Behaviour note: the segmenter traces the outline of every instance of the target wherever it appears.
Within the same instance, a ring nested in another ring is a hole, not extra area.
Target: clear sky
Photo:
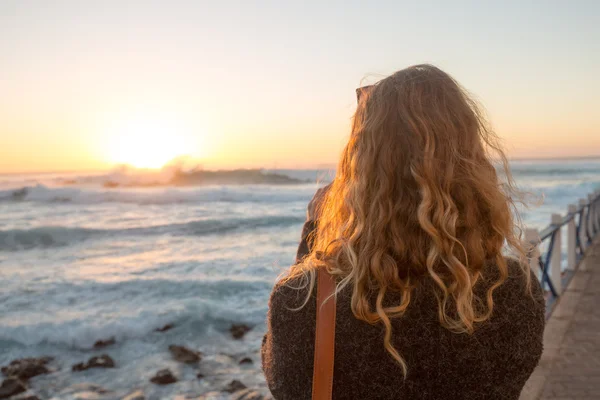
[[[357,86],[416,63],[431,62],[452,74],[485,105],[492,122],[513,157],[553,157],[599,155],[600,147],[600,1],[322,1],[115,1],[1,0],[0,11],[0,172],[103,169],[122,162],[154,168],[177,154],[189,154],[211,168],[252,167],[306,167],[335,163],[349,130]]]

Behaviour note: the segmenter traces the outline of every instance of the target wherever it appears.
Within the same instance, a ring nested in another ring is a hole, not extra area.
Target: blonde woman
[[[514,220],[511,177],[505,155],[475,102],[450,75],[431,65],[417,65],[397,72],[372,86],[358,91],[359,101],[348,142],[342,154],[334,181],[316,203],[314,228],[304,255],[274,287],[269,304],[268,327],[262,350],[264,373],[275,400],[311,398],[314,359],[317,270],[323,269],[335,279],[336,319],[332,399],[516,399],[541,356],[545,306],[541,287],[526,264]],[[507,251],[519,256],[520,260],[505,258]]]

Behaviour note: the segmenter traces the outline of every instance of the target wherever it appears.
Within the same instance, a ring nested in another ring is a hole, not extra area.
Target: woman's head
[[[488,319],[493,306],[492,292],[507,277],[507,266],[501,252],[505,243],[522,253],[515,231],[509,191],[512,187],[505,156],[476,104],[452,77],[432,65],[417,65],[397,72],[361,92],[349,140],[341,156],[334,182],[317,211],[318,225],[313,251],[302,264],[292,269],[293,276],[323,266],[340,278],[340,287],[352,286],[352,309],[356,317],[371,323],[382,321],[386,328],[385,347],[405,367],[401,357],[390,343],[391,327],[390,318],[401,315],[410,304],[412,289],[424,279],[431,279],[436,283],[440,323],[456,332],[472,332],[476,322]],[[500,278],[491,287],[485,299],[476,299],[472,289],[488,263],[498,269]],[[390,306],[382,302],[387,292],[402,292],[402,303]],[[499,175],[497,161],[505,171]],[[369,299],[375,296],[375,306]]]

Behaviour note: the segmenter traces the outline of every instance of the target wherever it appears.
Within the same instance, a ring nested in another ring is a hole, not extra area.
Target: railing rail
[[[600,189],[589,195],[587,199],[580,199],[578,205],[569,205],[567,214],[563,216],[559,214],[553,214],[551,218],[551,224],[540,231],[536,229],[525,229],[525,240],[530,245],[529,252],[529,260],[531,269],[535,271],[543,286],[547,291],[546,303],[547,307],[547,317],[549,317],[564,288],[568,285],[587,249],[591,244],[596,235],[600,234]],[[562,269],[562,230],[563,226],[567,226],[567,262],[566,269]],[[542,255],[540,251],[540,244],[548,240],[548,246]]]

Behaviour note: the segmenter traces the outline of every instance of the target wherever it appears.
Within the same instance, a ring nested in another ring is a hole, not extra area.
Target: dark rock
[[[72,367],[72,371],[82,371],[88,369],[87,366],[87,364],[82,362],[83,363],[78,363],[73,365]]]
[[[115,338],[110,338],[106,340],[99,340],[94,343],[93,347],[96,349],[102,348],[105,347],[112,345],[114,345],[116,342]]]
[[[14,360],[8,365],[1,368],[1,371],[5,376],[18,378],[19,380],[26,381],[31,378],[39,375],[49,373],[50,371],[45,365],[53,359],[50,357],[42,357],[40,358],[27,358]]]
[[[230,331],[234,339],[240,339],[244,337],[246,333],[250,331],[252,328],[247,325],[243,324],[233,324],[230,329]]]
[[[253,360],[251,358],[247,357],[244,358],[239,361],[240,366],[241,365],[246,364],[253,364]]]
[[[0,386],[0,399],[4,399],[12,396],[17,394],[25,392],[27,390],[25,386],[19,379],[11,377],[4,380]]]
[[[233,380],[222,390],[229,393],[233,393],[247,388],[247,386],[238,380]]]
[[[26,187],[13,191],[11,195],[13,200],[20,200],[18,201],[24,200],[27,195],[29,191],[30,190]]]
[[[27,380],[33,377],[51,372],[43,365],[37,364],[27,364],[16,370],[14,369],[5,375],[18,378],[22,380]]]
[[[245,390],[237,391],[231,398],[231,400],[266,400],[264,396],[257,391],[256,390],[248,389],[243,389]]]
[[[138,390],[122,398],[121,400],[145,400],[145,396],[143,392],[140,390]]]
[[[114,368],[115,366],[114,360],[109,356],[105,354],[104,355],[93,357],[88,361],[88,368],[96,368],[94,367],[103,368]]]
[[[202,353],[195,351],[189,349],[183,346],[174,345],[170,345],[169,350],[176,361],[182,362],[187,364],[191,364],[198,363],[201,359]]]
[[[165,369],[158,371],[155,376],[150,379],[151,382],[156,384],[163,385],[171,384],[177,382],[178,380],[172,373],[169,369]]]
[[[103,187],[108,188],[114,188],[119,187],[119,183],[112,181],[106,181],[103,185]]]
[[[169,330],[173,328],[175,326],[172,324],[168,324],[160,328],[155,329],[156,332],[164,332]]]
[[[115,366],[114,360],[108,355],[104,354],[104,355],[93,357],[89,359],[87,363],[79,363],[72,366],[72,371],[83,371],[92,368],[114,368]]]
[[[204,374],[200,373],[199,373],[195,376],[199,379],[203,379],[205,376]]]

